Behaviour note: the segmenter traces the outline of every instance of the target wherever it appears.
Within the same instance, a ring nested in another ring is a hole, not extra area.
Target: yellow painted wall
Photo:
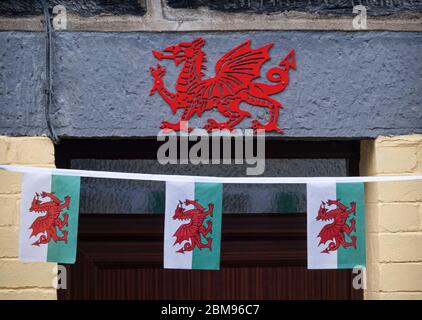
[[[57,299],[56,291],[53,287],[53,280],[55,277],[54,268],[57,264],[49,263],[23,263],[17,260],[18,250],[18,233],[21,185],[21,175],[17,173],[4,172],[0,172],[0,299]],[[5,164],[13,164],[50,167],[54,167],[54,148],[52,142],[47,137],[31,137],[15,138],[0,136],[0,163]]]
[[[422,299],[422,180],[410,182],[366,183],[367,266],[367,282],[368,286],[365,295],[365,299]],[[374,140],[362,141],[361,146],[361,175],[388,175],[411,174],[422,174],[422,135],[407,135],[409,136],[380,137]]]

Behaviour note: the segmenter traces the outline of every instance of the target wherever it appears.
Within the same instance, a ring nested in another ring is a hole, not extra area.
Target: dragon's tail
[[[182,248],[176,251],[179,253],[185,254],[183,253],[186,251],[192,251],[193,249],[192,245],[188,242],[186,242]]]
[[[288,84],[289,80],[289,71],[291,67],[294,71],[296,69],[296,65],[295,61],[294,50],[292,49],[281,61],[278,66],[269,69],[266,75],[268,80],[275,83],[271,85],[262,83],[257,83],[258,86],[265,92],[270,95],[280,92],[286,88]]]
[[[294,50],[293,48],[279,64],[284,69],[287,71],[291,68],[296,71],[295,54]]]

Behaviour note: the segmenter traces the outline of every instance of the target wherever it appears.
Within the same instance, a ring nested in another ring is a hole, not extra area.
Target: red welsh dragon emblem
[[[316,220],[321,220],[325,221],[330,220],[332,222],[324,226],[318,235],[321,239],[318,245],[324,244],[328,241],[331,241],[326,249],[320,252],[323,253],[328,253],[331,251],[335,251],[342,245],[344,248],[352,246],[356,249],[356,236],[350,236],[351,232],[355,231],[355,220],[351,218],[349,226],[347,223],[348,216],[353,213],[355,215],[356,206],[355,202],[350,203],[351,207],[349,210],[338,200],[328,200],[326,203],[322,201]],[[330,206],[335,204],[336,208],[331,210],[327,210],[326,205]],[[351,242],[346,242],[345,234],[351,237]]]
[[[206,238],[207,242],[206,244],[201,242],[201,234],[204,238],[210,233],[212,233],[212,221],[207,219],[205,228],[204,221],[208,216],[212,218],[214,206],[211,202],[208,205],[208,210],[204,212],[205,209],[199,204],[197,199],[193,201],[185,199],[185,206],[194,205],[194,209],[187,210],[183,208],[183,204],[180,200],[172,219],[183,220],[191,220],[187,223],[182,225],[178,228],[173,236],[176,237],[174,245],[180,244],[184,241],[187,241],[180,250],[176,252],[183,253],[186,251],[192,251],[196,246],[200,249],[207,248],[211,251],[212,238],[210,237]]]
[[[250,40],[245,41],[229,51],[220,58],[216,65],[214,78],[203,79],[206,59],[206,55],[202,48],[206,41],[200,37],[191,42],[182,42],[166,48],[162,52],[151,51],[158,60],[169,59],[173,60],[176,66],[183,62],[182,69],[177,80],[175,93],[171,92],[165,87],[163,79],[167,70],[158,63],[156,68],[150,68],[154,83],[150,92],[150,96],[158,92],[174,113],[179,109],[184,110],[178,123],[173,123],[163,120],[160,129],[185,130],[184,123],[190,119],[195,114],[200,117],[206,111],[215,108],[224,116],[228,118],[226,122],[218,122],[210,117],[204,128],[210,132],[215,129],[226,129],[231,130],[246,117],[251,117],[250,113],[240,109],[240,103],[244,102],[254,106],[268,108],[270,113],[269,121],[263,125],[257,120],[253,120],[250,128],[270,131],[283,132],[277,125],[279,110],[283,104],[269,96],[283,91],[288,85],[290,68],[296,68],[293,50],[276,66],[269,69],[265,77],[273,84],[254,82],[260,75],[260,70],[262,66],[270,57],[268,52],[273,44],[269,44],[256,49],[252,49]]]
[[[60,241],[67,243],[67,238],[68,232],[62,229],[63,227],[68,225],[68,213],[63,213],[63,220],[60,219],[61,211],[65,208],[69,209],[70,197],[66,196],[62,205],[61,201],[52,193],[42,192],[40,197],[44,198],[48,197],[52,201],[45,202],[41,202],[39,193],[32,199],[32,204],[29,210],[30,212],[45,213],[45,215],[36,218],[30,228],[32,232],[30,237],[35,236],[42,233],[38,240],[31,245],[39,246],[41,244],[47,244],[52,238],[55,242]],[[63,237],[58,237],[56,227],[62,231]]]

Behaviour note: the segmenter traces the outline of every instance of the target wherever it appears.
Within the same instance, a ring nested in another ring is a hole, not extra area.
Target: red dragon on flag
[[[193,205],[194,209],[187,210],[183,208],[183,204],[180,200],[176,208],[173,218],[181,221],[190,220],[188,223],[182,225],[178,228],[173,236],[176,237],[174,245],[182,243],[183,241],[187,241],[181,249],[176,252],[183,253],[186,251],[192,251],[196,246],[200,249],[207,248],[211,251],[212,238],[208,236],[206,244],[202,243],[201,236],[205,237],[210,233],[212,233],[212,221],[208,219],[206,227],[204,225],[204,221],[208,216],[212,218],[214,206],[213,202],[208,204],[208,210],[204,212],[204,207],[200,205],[197,200],[190,200],[186,199],[184,204],[187,206],[189,205]]]
[[[321,238],[319,244],[324,244],[328,241],[331,241],[326,249],[320,252],[323,253],[328,253],[331,251],[336,251],[342,245],[344,248],[352,246],[356,249],[356,241],[357,237],[353,235],[349,235],[354,231],[356,231],[355,220],[351,218],[349,226],[347,223],[348,216],[356,211],[356,203],[354,202],[350,203],[351,207],[348,211],[346,206],[338,200],[328,200],[326,203],[322,201],[316,220],[331,221],[333,222],[325,225],[317,236]],[[331,210],[327,210],[326,205],[330,206],[334,204],[337,208]],[[351,242],[347,242],[345,238],[345,234],[351,237]]]
[[[30,237],[35,236],[42,233],[39,239],[31,245],[39,246],[41,244],[47,244],[52,238],[55,242],[60,241],[67,243],[68,232],[62,229],[63,227],[68,225],[68,213],[63,213],[63,220],[60,219],[60,215],[62,210],[69,207],[70,201],[70,197],[66,196],[62,205],[61,201],[53,194],[55,193],[42,192],[40,197],[44,198],[48,197],[52,201],[45,202],[41,202],[39,193],[34,196],[29,212],[46,213],[45,215],[37,217],[31,225],[32,232]],[[56,227],[63,232],[63,237],[58,237]]]
[[[203,79],[206,59],[206,55],[202,48],[205,44],[205,39],[197,38],[191,42],[182,42],[166,48],[161,52],[152,50],[153,56],[159,60],[172,59],[177,67],[182,62],[183,66],[176,83],[176,93],[171,92],[165,87],[163,79],[167,70],[158,63],[156,68],[150,67],[150,71],[154,81],[150,96],[157,91],[175,114],[178,109],[184,110],[178,123],[173,123],[163,120],[160,129],[186,130],[184,124],[195,114],[201,117],[204,112],[215,108],[224,116],[228,118],[226,122],[218,122],[210,117],[205,127],[209,132],[215,129],[227,129],[231,130],[246,117],[251,117],[250,113],[240,109],[240,103],[244,102],[254,106],[268,108],[270,112],[269,122],[263,124],[254,119],[250,128],[268,131],[283,132],[278,126],[279,109],[282,108],[282,104],[269,96],[283,91],[288,85],[290,68],[295,69],[294,49],[290,51],[284,59],[276,66],[269,69],[266,75],[267,79],[274,84],[261,83],[253,81],[260,77],[260,69],[265,62],[270,59],[269,51],[273,44],[269,44],[256,49],[252,49],[250,40],[245,41],[232,49],[222,56],[216,64],[214,78]]]

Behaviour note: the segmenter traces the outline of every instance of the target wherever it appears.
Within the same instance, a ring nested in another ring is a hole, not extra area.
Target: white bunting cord
[[[24,173],[30,173],[47,174],[67,176],[76,176],[94,178],[152,181],[174,181],[197,182],[219,183],[230,184],[295,184],[318,183],[335,182],[339,183],[352,182],[394,182],[403,181],[422,180],[422,175],[408,175],[386,176],[373,176],[351,177],[223,177],[201,176],[170,175],[150,174],[114,172],[65,169],[47,168],[23,166],[11,165],[0,165],[0,170]]]

